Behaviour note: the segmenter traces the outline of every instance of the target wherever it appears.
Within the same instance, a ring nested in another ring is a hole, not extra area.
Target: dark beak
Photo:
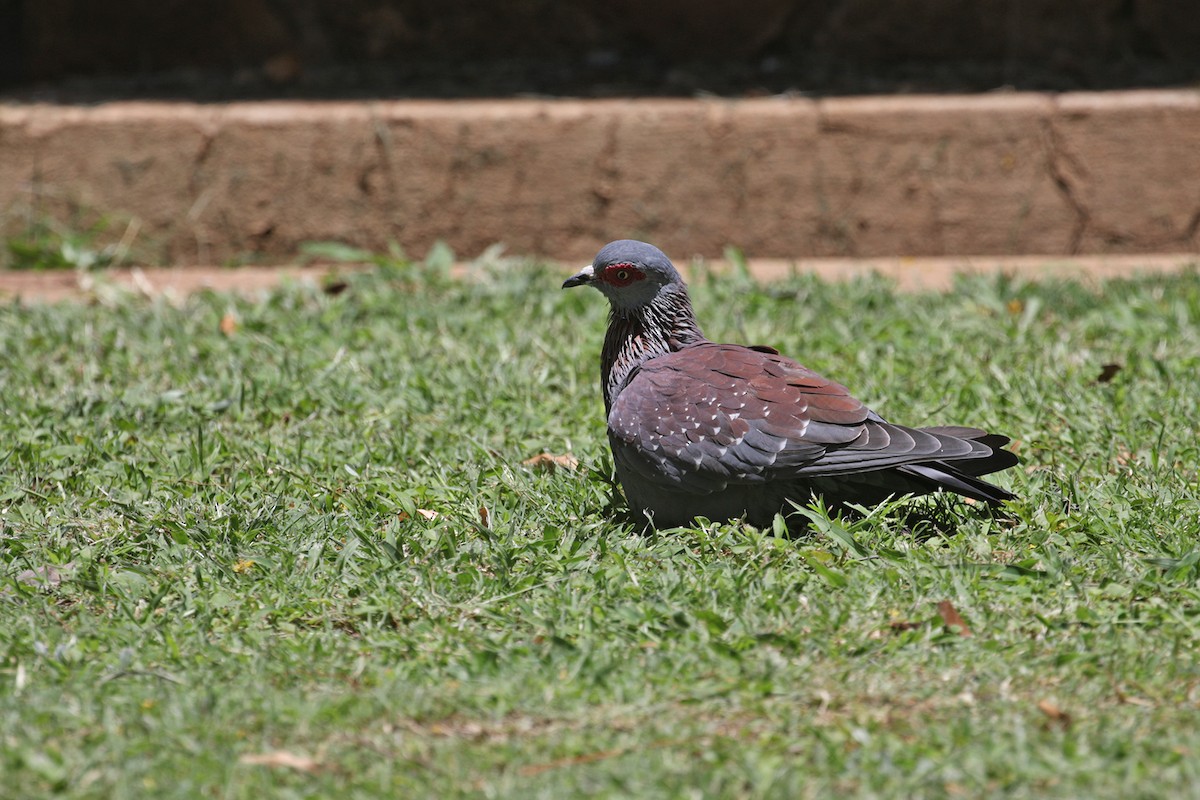
[[[587,284],[593,280],[594,274],[593,267],[589,265],[575,275],[568,279],[562,284],[562,288],[565,289]]]

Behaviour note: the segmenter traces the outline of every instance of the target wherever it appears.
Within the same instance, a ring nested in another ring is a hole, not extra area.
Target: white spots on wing
[[[741,416],[739,411],[733,411],[728,414],[729,419],[732,421],[737,419]]]

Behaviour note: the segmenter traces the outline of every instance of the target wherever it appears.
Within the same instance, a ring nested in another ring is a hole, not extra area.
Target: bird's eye
[[[615,272],[615,278],[619,281],[623,282],[629,280],[630,276],[629,270],[621,269]]]

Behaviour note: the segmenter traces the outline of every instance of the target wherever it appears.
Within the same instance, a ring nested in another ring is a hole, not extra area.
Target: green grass
[[[970,423],[1013,434],[1025,464],[998,479],[1021,496],[1008,519],[944,499],[912,501],[944,522],[910,531],[898,506],[857,521],[818,520],[810,537],[790,541],[728,523],[640,536],[619,520],[596,377],[606,306],[594,291],[559,292],[560,274],[525,266],[454,282],[430,266],[398,264],[351,278],[341,294],[288,286],[260,301],[204,293],[177,305],[137,300],[0,309],[0,792],[12,797],[720,797],[1182,797],[1200,793],[1200,278],[1196,274],[1083,285],[972,279],[945,294],[896,294],[881,280],[834,286],[803,278],[761,288],[740,277],[693,276],[698,311],[712,338],[771,344],[846,383],[884,415],[909,424]],[[580,470],[540,472],[521,464],[540,452],[576,455]],[[940,602],[956,607],[973,635],[944,623]],[[1123,367],[1107,382],[1096,380],[1107,362]]]
[[[63,223],[48,215],[41,215],[27,210],[23,213],[12,210],[0,214],[0,269],[31,270],[35,271],[71,269],[85,271],[130,263],[131,250],[135,248],[141,224],[135,217],[120,225],[113,220],[78,208],[72,210],[70,223]]]

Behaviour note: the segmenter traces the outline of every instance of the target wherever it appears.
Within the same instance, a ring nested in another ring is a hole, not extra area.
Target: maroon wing
[[[937,459],[956,459],[987,455],[989,447],[953,436],[910,429],[886,423],[841,386],[778,354],[734,345],[703,343],[646,361],[615,398],[607,421],[615,456],[649,482],[697,492],[717,491],[732,483],[755,483],[787,477],[842,475]]]

